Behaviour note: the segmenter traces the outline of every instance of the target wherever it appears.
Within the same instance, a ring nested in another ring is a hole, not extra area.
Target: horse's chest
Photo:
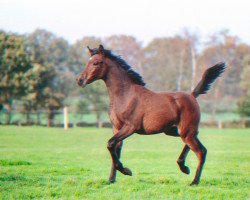
[[[121,114],[120,114],[114,110],[110,110],[109,115],[111,123],[116,129],[120,129],[123,125],[124,124],[124,120],[122,118]]]
[[[133,99],[129,101],[124,101],[123,103],[117,104],[111,104],[109,114],[112,125],[117,129],[119,129],[126,123],[133,124],[134,126],[135,121],[139,121],[138,120],[134,120],[135,116],[137,116],[138,119],[140,117],[135,114],[138,107],[137,108],[137,104],[138,102],[134,99]]]

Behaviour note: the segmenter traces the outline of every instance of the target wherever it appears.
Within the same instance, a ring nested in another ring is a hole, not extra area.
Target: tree
[[[77,101],[77,102],[75,106],[75,109],[76,113],[80,114],[80,120],[84,119],[83,118],[83,116],[85,113],[89,113],[89,103],[85,100],[87,99],[81,98]]]
[[[250,117],[250,96],[247,96],[246,98],[240,101],[239,100],[238,107],[238,111],[241,116]]]
[[[143,54],[144,54],[142,63],[144,70],[144,75],[150,84],[149,86],[157,90],[180,90],[189,91],[190,87],[191,65],[189,42],[184,38],[178,36],[167,38],[159,38],[155,39],[146,46],[143,50]]]
[[[26,96],[22,97],[22,102],[24,110],[26,113],[26,124],[29,125],[31,124],[30,113],[31,115],[32,110],[36,110],[37,104],[37,98],[39,95],[37,88],[40,88],[40,84],[39,83],[41,79],[40,80],[40,76],[41,74],[39,73],[42,69],[40,65],[38,64],[33,63],[32,65],[33,65],[31,69],[30,70],[30,77],[29,84],[28,93]],[[38,122],[37,124],[39,124]]]
[[[30,125],[30,112],[33,110],[37,112],[37,124],[41,124],[40,119],[40,114],[39,109],[42,108],[48,108],[48,126],[50,126],[53,122],[54,113],[53,110],[56,110],[62,107],[62,100],[57,98],[63,98],[62,94],[60,93],[55,93],[55,95],[50,87],[51,81],[52,80],[53,80],[55,74],[53,68],[49,66],[42,66],[41,64],[37,63],[33,63],[33,67],[30,72],[32,79],[28,82],[30,82],[29,93],[28,95],[22,98],[23,102],[23,106],[26,112],[26,123]]]
[[[90,37],[85,37],[83,38],[72,45],[69,51],[69,57],[67,65],[69,66],[70,72],[71,70],[74,74],[78,74],[83,71],[89,58],[89,55],[87,47],[88,46],[92,48],[96,48],[97,47],[102,43],[100,38]]]
[[[82,98],[81,100],[80,99],[81,104],[83,104],[83,102],[81,102],[82,101],[87,102],[89,106],[88,105],[89,109],[94,111],[96,115],[96,120],[98,124],[99,128],[101,125],[101,116],[102,112],[107,110],[108,108],[108,98],[106,88],[103,82],[101,81],[97,81],[92,84],[85,87],[84,90],[81,90]]]
[[[232,112],[237,108],[236,105],[239,99],[239,97],[243,95],[243,91],[239,86],[241,74],[244,65],[243,62],[243,58],[250,53],[250,49],[248,45],[241,42],[237,36],[230,35],[226,29],[221,31],[213,34],[210,39],[205,48],[201,53],[198,60],[199,69],[197,72],[197,76],[200,77],[204,70],[218,62],[226,62],[227,68],[223,75],[216,83],[213,87],[211,92],[200,99],[206,101],[207,106],[212,113],[214,117],[219,108],[221,111],[228,111]]]
[[[0,67],[1,71],[0,76],[0,104],[5,104],[7,108],[8,113],[6,121],[7,125],[11,122],[11,114],[12,104],[14,99],[20,99],[25,96],[29,93],[30,81],[32,73],[31,72],[32,64],[28,53],[26,50],[24,43],[24,38],[20,36],[13,34],[8,34],[0,31]]]
[[[37,63],[36,68],[40,80],[38,86],[34,89],[37,91],[36,100],[36,109],[43,107],[47,109],[48,113],[48,121],[47,125],[50,126],[53,122],[56,110],[60,109],[63,105],[64,96],[68,94],[70,90],[67,86],[68,83],[63,79],[67,73],[67,67],[68,47],[68,43],[64,40],[62,38],[58,38],[53,34],[45,30],[38,29],[27,37],[27,45],[33,62]]]
[[[104,43],[106,48],[109,49],[122,56],[127,62],[141,73],[143,72],[143,68],[141,64],[141,43],[137,41],[137,39],[136,38],[132,36],[122,35],[112,35],[112,36],[104,38]]]
[[[187,28],[183,29],[181,36],[186,42],[187,47],[190,58],[189,57],[191,68],[190,87],[190,91],[192,91],[193,90],[195,86],[196,72],[197,69],[196,68],[198,53],[199,38],[199,35],[196,33],[190,32]]]
[[[201,54],[199,60],[199,64],[205,68],[206,68],[218,62],[224,61],[227,65],[227,69],[225,74],[223,75],[224,79],[219,88],[221,95],[226,96],[231,96],[236,98],[242,95],[242,90],[239,90],[240,77],[243,66],[243,60],[244,56],[250,53],[250,47],[247,45],[241,42],[237,36],[230,35],[227,30],[223,30],[218,33],[212,34],[211,38],[206,47]],[[205,70],[200,68],[201,69],[200,74]]]
[[[244,66],[243,70],[241,74],[241,80],[240,85],[244,92],[244,93],[238,103],[238,109],[239,113],[243,116],[247,116],[250,117],[250,80],[250,57],[248,54],[244,59]]]

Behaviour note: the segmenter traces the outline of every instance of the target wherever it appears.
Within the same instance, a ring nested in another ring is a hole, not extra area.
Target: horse
[[[186,156],[191,149],[196,155],[198,159],[198,164],[194,178],[190,185],[195,185],[199,184],[202,171],[206,158],[207,150],[197,137],[200,118],[200,110],[199,105],[196,99],[200,94],[205,94],[209,90],[211,85],[224,71],[226,67],[225,63],[218,63],[212,67],[208,68],[204,73],[201,80],[191,93],[179,92],[154,92],[145,87],[145,83],[141,75],[134,70],[121,56],[115,54],[110,50],[105,49],[101,44],[98,48],[92,49],[88,47],[90,57],[86,65],[86,69],[80,74],[76,80],[79,86],[83,87],[95,81],[100,79],[104,81],[106,85],[110,101],[109,114],[110,119],[113,129],[113,136],[108,140],[107,149],[109,150],[112,160],[112,165],[109,180],[110,184],[116,182],[116,174],[117,170],[125,175],[132,176],[132,171],[128,168],[123,166],[120,157],[122,148],[123,140],[135,133],[143,135],[149,135],[153,134],[164,133],[169,136],[180,137],[185,144],[183,149],[177,161],[178,166],[183,173],[188,174],[190,173],[189,167],[185,165]]]

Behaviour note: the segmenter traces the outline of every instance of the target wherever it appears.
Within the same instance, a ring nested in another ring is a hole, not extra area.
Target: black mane
[[[105,56],[114,61],[124,70],[125,70],[134,83],[140,85],[145,86],[146,83],[144,81],[141,75],[132,69],[132,67],[119,55],[117,55],[113,54],[111,50],[106,50],[105,48],[104,52]],[[92,50],[92,55],[98,54],[100,53],[98,48],[96,48]]]

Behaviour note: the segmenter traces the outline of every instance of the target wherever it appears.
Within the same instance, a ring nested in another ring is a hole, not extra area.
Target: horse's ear
[[[105,50],[103,46],[103,45],[100,44],[99,46],[99,50],[98,48],[100,54],[104,56],[105,55],[104,50]]]
[[[91,49],[88,45],[87,47],[89,51],[90,56],[92,56],[94,52],[93,49]]]

